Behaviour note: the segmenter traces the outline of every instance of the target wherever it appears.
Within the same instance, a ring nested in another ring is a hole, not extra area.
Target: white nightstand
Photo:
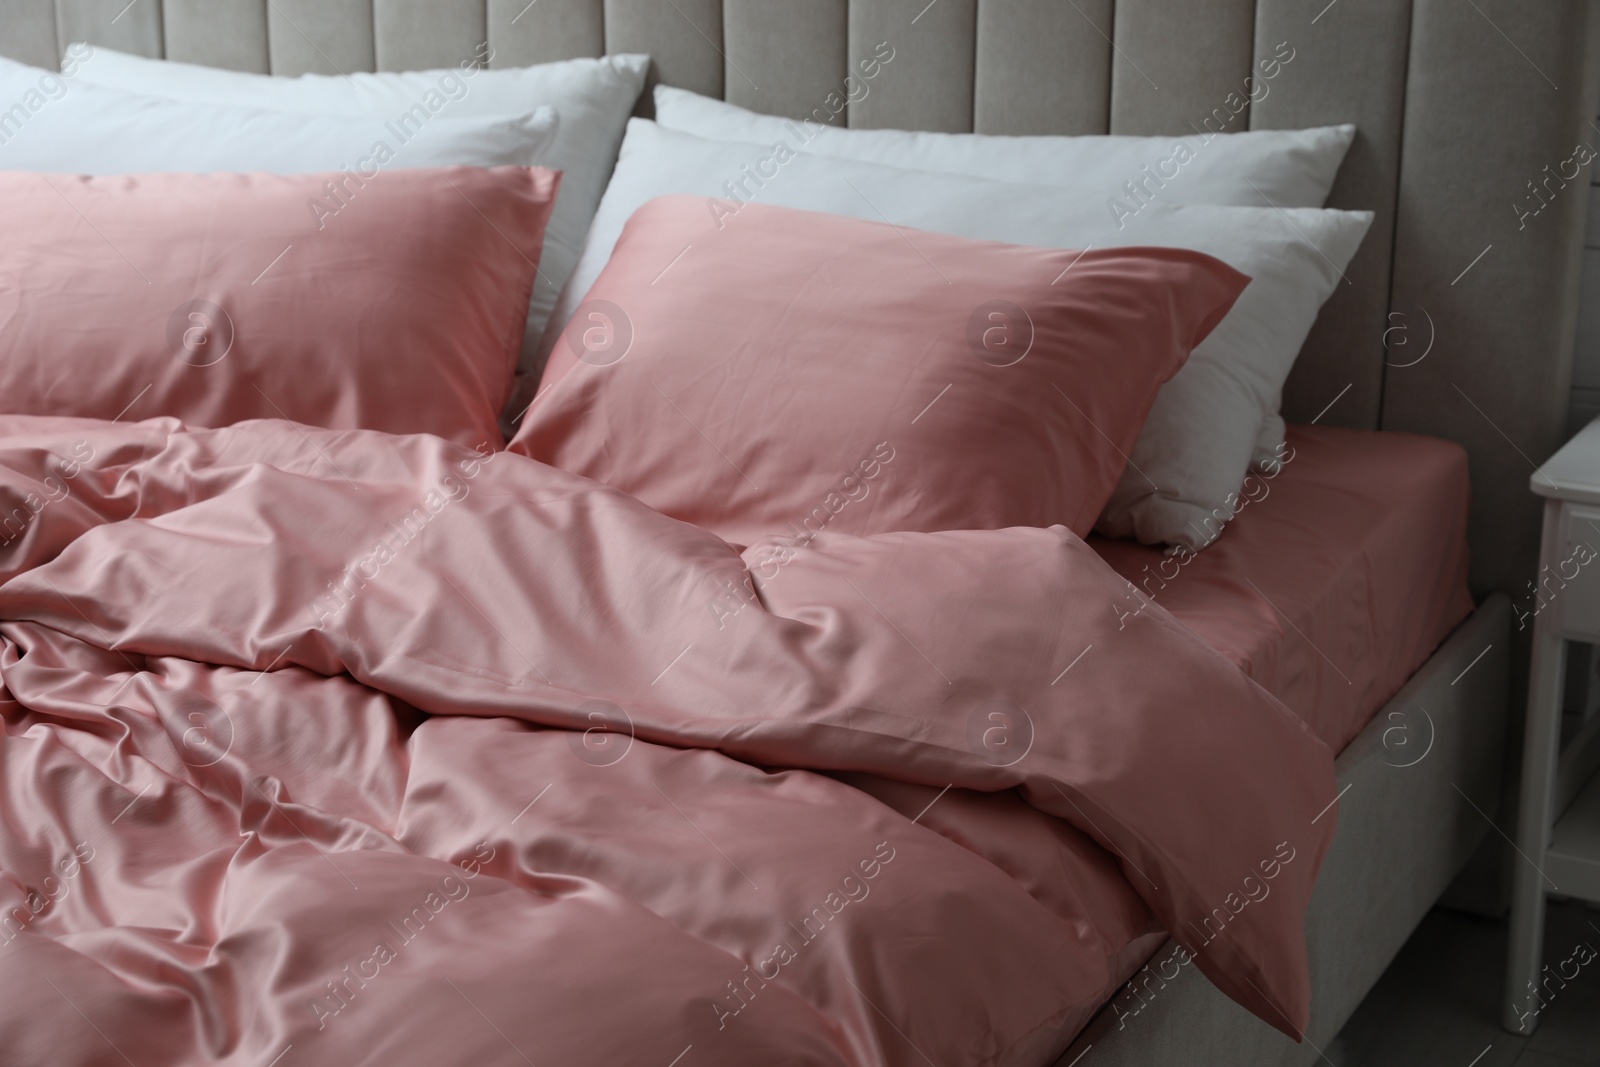
[[[1600,777],[1593,774],[1600,751],[1600,716],[1566,725],[1569,736],[1563,745],[1563,692],[1568,640],[1600,644],[1600,422],[1598,418],[1557,452],[1531,477],[1532,490],[1545,498],[1540,572],[1531,587],[1513,593],[1513,617],[1521,627],[1532,626],[1533,640],[1516,844],[1522,856],[1515,857],[1510,941],[1503,1024],[1515,1033],[1531,1034],[1544,1007],[1559,997],[1581,963],[1564,952],[1548,966],[1542,959],[1546,892],[1600,902]]]

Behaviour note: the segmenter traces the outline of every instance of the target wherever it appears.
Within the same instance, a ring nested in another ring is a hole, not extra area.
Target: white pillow
[[[1056,248],[1169,245],[1212,254],[1253,278],[1233,308],[1177,375],[1162,388],[1121,481],[1099,524],[1104,533],[1198,549],[1215,537],[1246,477],[1267,397],[1276,396],[1318,311],[1371,224],[1371,212],[1152,203],[1119,230],[1094,197],[1073,190],[903,169],[821,156],[776,152],[769,146],[710,141],[637,119],[630,121],[619,160],[577,268],[545,338],[549,346],[605,264],[626,221],[644,202],[665,194],[706,195],[707,209],[726,226],[738,225],[740,201],[723,199],[725,181],[743,179],[758,201],[969,237]]]
[[[266,171],[275,173],[348,172],[368,175],[392,167],[533,165],[541,162],[560,124],[551,107],[513,119],[434,119],[402,132],[377,119],[334,116],[301,116],[247,108],[191,104],[112,91],[81,83],[79,79],[0,58],[0,98],[17,104],[0,115],[0,170],[57,172],[102,175],[148,172]]]
[[[370,73],[359,72],[344,76],[304,75],[292,78],[244,73],[146,58],[98,48],[82,62],[78,78],[98,86],[199,103],[226,104],[281,111],[394,120],[419,105],[454,119],[518,116],[548,105],[560,114],[560,126],[542,162],[563,172],[562,186],[548,227],[527,326],[525,356],[531,356],[562,286],[573,268],[615,160],[623,129],[643,86],[650,58],[643,55],[612,55],[597,59],[577,59],[523,68],[479,69],[469,63],[443,70]],[[485,46],[477,57],[486,65],[494,53]]]
[[[680,89],[659,85],[655,89],[656,121],[662,126],[710,139],[770,145],[783,140],[792,150],[913,169],[1095,191],[1102,209],[1113,221],[1148,201],[1243,206],[1322,207],[1356,131],[1348,124],[1300,130],[1270,130],[1155,137],[1109,136],[1011,136],[842,128],[764,115]]]
[[[792,150],[900,167],[1091,191],[1112,221],[1125,225],[1150,202],[1268,207],[1322,207],[1356,131],[1348,124],[1300,130],[1266,130],[1219,134],[1197,128],[1193,136],[1167,137],[1093,136],[1006,136],[840,128],[764,115],[680,89],[658,85],[655,90],[656,121],[663,126],[715,140],[767,144],[783,142]],[[1281,393],[1267,397],[1262,433],[1256,449],[1258,463],[1280,454],[1285,426],[1279,412]]]

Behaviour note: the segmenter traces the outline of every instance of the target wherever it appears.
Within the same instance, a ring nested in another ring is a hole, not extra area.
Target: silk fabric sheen
[[[1137,611],[1141,598],[1151,598],[1298,714],[1334,752],[1341,752],[1474,608],[1468,585],[1468,463],[1465,451],[1453,442],[1411,434],[1313,426],[1289,426],[1282,470],[1275,475],[1255,472],[1246,480],[1241,506],[1216,542],[1198,555],[1164,555],[1154,548],[1092,536],[1087,543],[1138,591],[1129,590],[1117,610]]]
[[[141,1063],[319,1063],[668,1063],[692,1044],[697,1063],[1038,1064],[1087,1017],[1162,927],[1190,945],[1204,974],[1277,1027],[1304,1026],[1309,1006],[1302,915],[1335,824],[1332,756],[1296,717],[1155,605],[1118,627],[1109,606],[1126,585],[1066,528],[799,538],[776,574],[753,573],[770,542],[740,554],[713,535],[657,514],[621,492],[513,454],[479,454],[437,439],[253,422],[219,430],[11,416],[0,420],[0,514],[28,516],[0,549],[1,905],[23,918],[0,949],[0,1047],[15,1067],[129,1059]]]
[[[555,345],[537,397],[511,448],[625,490],[658,510],[745,545],[766,534],[863,533],[1063,525],[1085,535],[1111,495],[1158,390],[1226,313],[1250,279],[1210,256],[1169,247],[1065,252],[981,241],[812,212],[688,196],[668,196],[647,203],[630,219],[607,265]]]
[[[332,428],[432,433],[470,446],[501,444],[497,415],[509,392],[544,229],[560,180],[555,171],[523,167],[451,167],[359,175],[168,174],[100,178],[0,172],[0,412],[134,420],[167,414],[206,427],[258,418],[281,418]]]

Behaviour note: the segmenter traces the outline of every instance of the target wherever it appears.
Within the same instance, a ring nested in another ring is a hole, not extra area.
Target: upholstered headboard
[[[867,97],[839,117],[850,125],[1007,133],[1179,133],[1228,120],[1227,130],[1355,122],[1360,132],[1333,191],[1331,206],[1372,208],[1378,219],[1302,354],[1284,400],[1290,420],[1414,431],[1457,440],[1470,452],[1473,474],[1473,579],[1477,590],[1522,588],[1536,566],[1539,510],[1526,488],[1532,468],[1561,442],[1566,417],[1587,177],[1561,176],[1579,141],[1600,146],[1600,130],[1589,123],[1600,89],[1589,43],[1594,14],[1582,0],[912,0],[0,0],[0,54],[54,67],[62,45],[76,39],[146,55],[283,75],[444,66],[471,58],[487,40],[495,67],[622,51],[649,52],[660,80],[771,113],[809,115],[842,89],[847,71],[885,40],[896,50]],[[1259,60],[1280,60],[1271,79],[1247,84]]]

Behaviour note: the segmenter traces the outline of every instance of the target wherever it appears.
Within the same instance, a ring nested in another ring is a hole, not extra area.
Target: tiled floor
[[[1339,1067],[1600,1067],[1600,958],[1590,963],[1550,1001],[1531,1040],[1514,1036],[1499,1027],[1507,931],[1505,923],[1437,909],[1428,916],[1326,1054]],[[1545,957],[1550,963],[1568,959],[1581,943],[1600,951],[1600,910],[1552,899],[1547,923]]]

